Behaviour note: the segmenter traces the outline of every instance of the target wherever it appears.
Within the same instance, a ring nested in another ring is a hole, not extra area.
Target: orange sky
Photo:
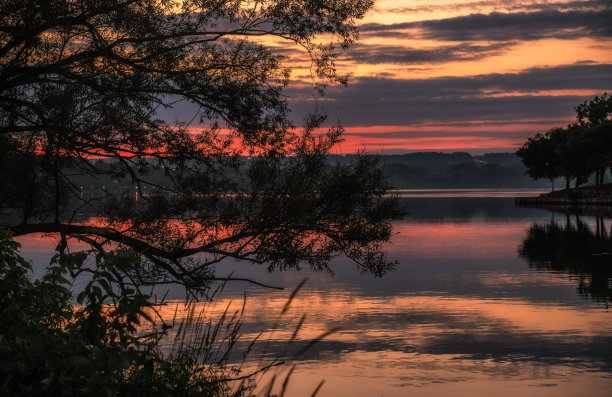
[[[350,153],[365,147],[375,152],[396,153],[426,150],[480,153],[516,150],[528,136],[572,122],[575,118],[574,106],[612,89],[612,3],[608,0],[568,1],[516,0],[378,0],[363,20],[359,21],[360,39],[352,48],[338,55],[338,75],[349,77],[349,87],[330,86],[322,98],[314,93],[310,64],[304,51],[278,40],[265,43],[287,55],[285,65],[292,68],[291,83],[284,92],[290,104],[293,120],[299,124],[305,114],[317,109],[326,111],[331,126],[339,121],[347,130],[346,141],[336,149],[336,153]],[[166,117],[190,120],[194,114],[189,109],[176,107]]]

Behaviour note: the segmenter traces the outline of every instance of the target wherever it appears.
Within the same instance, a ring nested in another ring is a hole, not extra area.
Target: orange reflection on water
[[[288,293],[282,292],[255,295],[248,298],[244,316],[243,339],[250,340],[268,326],[259,343],[271,342],[282,350],[294,333],[298,319],[305,313],[308,317],[293,343],[306,344],[331,328],[340,327],[339,331],[326,336],[314,353],[294,358],[300,363],[290,382],[291,395],[308,395],[322,378],[326,381],[320,395],[326,396],[349,395],[443,395],[438,393],[459,389],[454,395],[485,395],[495,388],[504,387],[503,395],[512,395],[508,390],[533,395],[569,395],[581,387],[601,397],[606,385],[612,385],[610,379],[601,379],[606,375],[594,365],[590,371],[566,363],[572,353],[563,351],[563,345],[571,346],[576,340],[587,342],[609,334],[612,330],[609,315],[605,310],[574,307],[515,299],[488,299],[432,295],[364,296],[354,291],[338,290],[323,292],[310,289],[298,293],[286,314],[280,315],[287,302]],[[534,359],[540,348],[550,344],[561,347],[556,356],[551,358],[550,362]],[[225,296],[217,300],[217,308],[233,307],[239,311],[243,302]],[[175,301],[165,309],[167,313],[174,313],[173,306],[183,304]],[[498,344],[505,349],[500,355]],[[245,371],[256,367],[247,365]]]
[[[491,324],[502,324],[509,329],[522,330],[544,334],[558,333],[565,335],[595,336],[612,330],[609,315],[605,310],[580,308],[549,303],[544,304],[514,299],[485,299],[470,297],[451,297],[435,295],[399,295],[390,297],[376,296],[363,296],[351,291],[336,290],[324,292],[310,290],[299,294],[292,302],[286,315],[288,319],[304,314],[308,315],[307,327],[299,331],[299,338],[312,339],[330,328],[364,315],[387,315],[405,313],[426,313],[432,317],[436,313],[446,316],[459,318],[469,322],[471,318],[479,319],[479,330],[490,329]],[[246,320],[266,324],[273,324],[287,303],[287,292],[278,292],[248,296],[246,306]],[[415,336],[431,338],[437,334],[446,332],[441,322],[422,323],[421,328],[403,327],[393,324],[394,331],[390,328],[381,328],[382,323],[372,323],[358,338],[371,337],[377,338],[383,336],[408,340]],[[226,298],[218,299],[213,308],[207,308],[207,312],[212,315],[220,315],[226,307],[230,307],[229,313],[240,311],[243,303],[240,298]],[[355,338],[354,330],[344,328],[339,332],[331,335],[330,339],[350,340]],[[164,316],[175,313],[176,305],[181,306],[183,302],[171,302],[161,312]],[[293,334],[293,329],[279,330],[282,336]],[[419,345],[426,342],[421,340],[415,340]],[[288,325],[287,319],[283,324]]]

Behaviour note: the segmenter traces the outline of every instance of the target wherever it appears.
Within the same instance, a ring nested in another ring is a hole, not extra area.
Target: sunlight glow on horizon
[[[306,52],[293,44],[277,38],[261,37],[260,42],[285,58],[285,66],[291,68],[289,84],[285,91],[293,122],[299,128],[305,115],[317,109],[328,116],[326,126],[343,125],[346,131],[344,143],[334,150],[338,153],[350,153],[365,147],[377,152],[384,150],[401,151],[454,150],[477,152],[485,150],[515,151],[528,137],[575,121],[574,106],[612,89],[612,34],[608,27],[612,5],[597,1],[481,0],[378,0],[362,21],[357,21],[360,38],[348,51],[337,50],[337,74],[349,78],[348,88],[331,84],[322,98],[316,94],[315,83],[327,83],[316,79],[311,61]],[[180,104],[159,117],[166,119],[191,119],[198,112]],[[195,131],[207,126],[193,122],[188,129]]]

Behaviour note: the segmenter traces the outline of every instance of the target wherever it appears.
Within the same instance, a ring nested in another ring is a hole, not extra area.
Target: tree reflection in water
[[[597,215],[592,223],[581,218],[578,214],[573,216],[566,212],[564,221],[558,222],[554,218],[547,224],[533,223],[529,229],[523,242],[519,248],[519,255],[528,261],[530,267],[540,270],[548,270],[556,272],[565,273],[578,282],[577,292],[585,298],[607,303],[612,301],[612,228],[608,231],[605,218]]]

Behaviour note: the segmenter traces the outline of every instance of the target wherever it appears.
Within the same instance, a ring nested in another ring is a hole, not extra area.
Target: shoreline
[[[583,208],[593,207],[596,208],[609,208],[612,212],[612,182],[601,186],[588,186],[577,188],[565,189],[542,194],[535,197],[515,197],[515,204],[519,206],[528,206],[543,207],[553,209],[553,207],[560,209]]]

